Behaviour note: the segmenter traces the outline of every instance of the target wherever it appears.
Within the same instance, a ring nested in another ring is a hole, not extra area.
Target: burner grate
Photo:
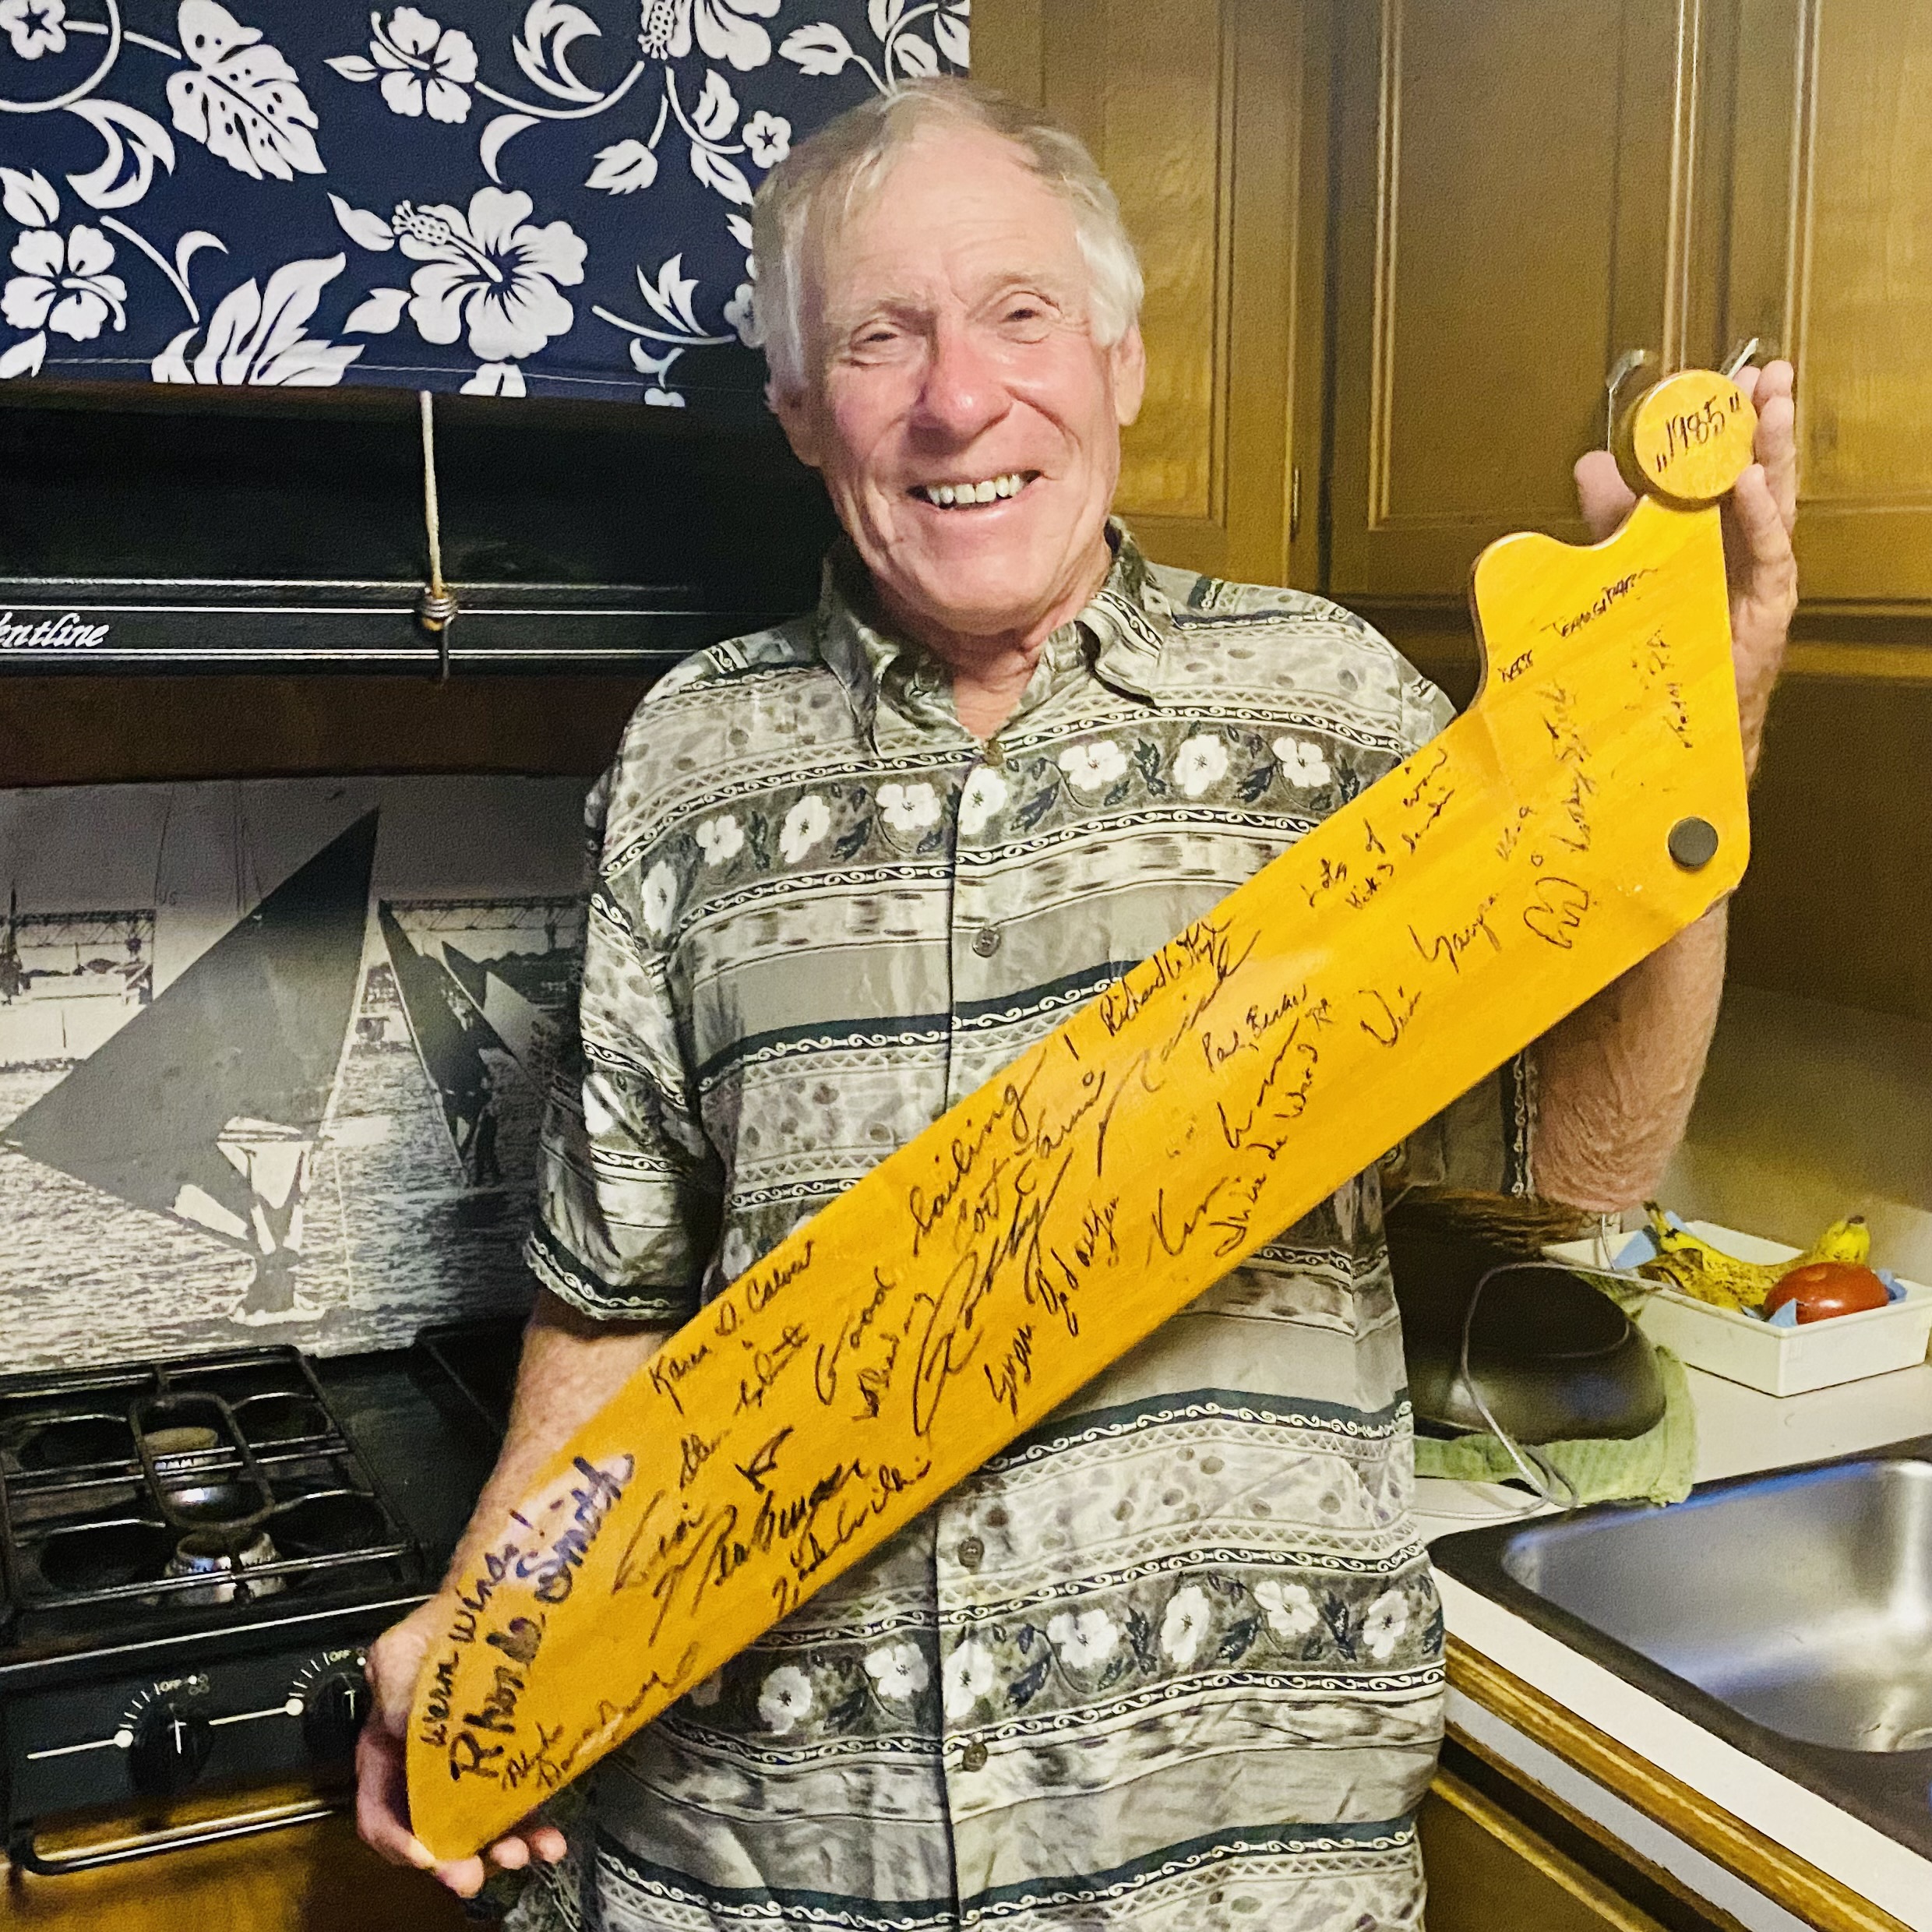
[[[279,1349],[0,1382],[0,1568],[14,1613],[76,1616],[107,1605],[175,1616],[374,1581],[408,1583],[421,1573],[421,1555],[333,1414],[310,1365],[297,1349]]]

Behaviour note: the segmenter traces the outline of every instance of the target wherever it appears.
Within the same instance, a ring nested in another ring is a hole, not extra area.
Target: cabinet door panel
[[[1313,515],[1294,529],[1298,464],[1312,487],[1320,460],[1322,226],[1326,193],[1327,42],[1294,0],[978,0],[973,23],[975,76],[1048,107],[1083,136],[1115,189],[1140,253],[1147,286],[1142,320],[1150,375],[1140,419],[1126,432],[1116,505],[1158,559],[1241,579],[1313,583],[1317,567]]]
[[[1604,373],[1621,351],[1641,346],[1663,367],[1682,357],[1690,123],[1697,81],[1697,12],[1691,0],[1384,0],[1379,9],[1345,7],[1338,89],[1341,118],[1331,585],[1338,596],[1460,595],[1475,555],[1492,538],[1525,525],[1578,535],[1570,468],[1578,454],[1603,439]]]
[[[1743,0],[1730,295],[1739,329],[1760,333],[1797,361],[1802,496],[1797,542],[1807,601],[1881,603],[1932,598],[1932,396],[1927,345],[1932,339],[1932,14],[1920,0],[1863,0],[1857,5],[1815,0]]]

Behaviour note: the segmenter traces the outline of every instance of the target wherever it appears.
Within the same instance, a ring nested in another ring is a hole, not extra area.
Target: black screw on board
[[[1672,828],[1667,837],[1667,848],[1673,862],[1688,872],[1703,869],[1715,855],[1720,842],[1716,828],[1708,820],[1694,816],[1680,820]]]

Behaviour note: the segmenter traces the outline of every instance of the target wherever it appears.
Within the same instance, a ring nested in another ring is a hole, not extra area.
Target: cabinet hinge
[[[1289,534],[1291,541],[1299,535],[1301,520],[1301,504],[1302,488],[1300,466],[1291,465],[1289,484]]]

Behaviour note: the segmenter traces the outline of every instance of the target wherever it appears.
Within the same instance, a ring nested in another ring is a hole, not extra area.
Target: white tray
[[[1775,1396],[1789,1396],[1914,1366],[1925,1359],[1932,1334],[1932,1289],[1902,1280],[1906,1298],[1885,1307],[1788,1328],[1774,1327],[1760,1319],[1712,1306],[1662,1286],[1648,1296],[1634,1316],[1638,1325],[1652,1340],[1669,1349],[1686,1363]],[[1690,1222],[1688,1229],[1740,1259],[1757,1262],[1796,1259],[1803,1250],[1705,1222]],[[1602,1272],[1597,1243],[1587,1239],[1553,1246],[1547,1251],[1555,1258]]]

